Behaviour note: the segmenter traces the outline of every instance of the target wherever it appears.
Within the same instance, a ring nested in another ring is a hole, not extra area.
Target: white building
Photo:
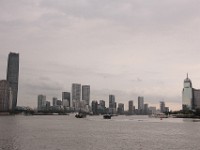
[[[182,107],[183,109],[187,109],[192,110],[193,96],[192,82],[191,81],[188,77],[188,74],[187,77],[184,81],[184,87],[182,93]]]

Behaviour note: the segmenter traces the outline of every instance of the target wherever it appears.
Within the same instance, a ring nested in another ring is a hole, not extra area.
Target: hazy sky
[[[186,77],[186,73],[188,72],[195,88],[200,88],[200,0],[167,0],[163,1],[157,0],[16,0],[0,0],[0,79],[6,79],[7,57],[10,51],[20,53],[20,67],[19,90],[18,105],[37,107],[37,94],[43,94],[47,95],[47,99],[51,101],[53,96],[61,98],[61,91],[71,91],[71,83],[89,84],[91,87],[91,100],[96,100],[105,99],[108,106],[108,94],[114,94],[117,102],[124,102],[127,106],[128,100],[134,100],[134,103],[137,107],[137,96],[144,96],[144,100],[152,106],[158,106],[159,101],[164,100],[169,107],[173,109],[180,109],[182,102],[181,94],[183,86],[183,81]]]

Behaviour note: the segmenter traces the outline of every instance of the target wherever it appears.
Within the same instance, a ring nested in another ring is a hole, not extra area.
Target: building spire
[[[187,74],[187,80],[188,78],[188,72]]]

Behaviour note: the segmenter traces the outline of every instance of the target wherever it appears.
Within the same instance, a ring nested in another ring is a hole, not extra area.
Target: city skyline
[[[188,71],[194,87],[200,88],[199,55],[199,46],[200,25],[199,10],[200,2],[192,0],[191,1],[179,0],[160,2],[154,0],[150,2],[144,1],[90,1],[86,0],[82,1],[62,1],[57,2],[44,0],[24,1],[20,0],[16,2],[11,0],[0,2],[0,29],[1,33],[0,38],[0,56],[1,60],[0,67],[0,80],[6,79],[7,55],[12,51],[20,54],[20,67],[18,105],[36,107],[36,103],[37,95],[43,93],[49,100],[53,97],[57,97],[61,100],[62,92],[71,90],[71,83],[79,83],[91,86],[91,92],[90,101],[104,99],[108,104],[108,94],[114,94],[117,102],[126,104],[130,100],[136,102],[138,96],[143,96],[148,103],[152,106],[158,106],[159,101],[165,101],[172,110],[179,110],[182,106],[182,93],[183,81]]]

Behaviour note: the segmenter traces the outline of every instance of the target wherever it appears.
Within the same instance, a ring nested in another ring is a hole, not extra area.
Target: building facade
[[[138,99],[138,114],[143,114],[144,106],[144,97],[139,96]]]
[[[163,113],[166,111],[165,108],[165,103],[166,102],[162,101],[160,103],[160,112]]]
[[[192,109],[193,105],[192,107],[193,101],[193,94],[192,83],[190,79],[188,78],[188,74],[187,77],[184,81],[184,87],[182,91],[182,106],[183,110],[188,109],[188,110],[192,110],[193,108]]]
[[[12,90],[13,99],[12,100],[12,109],[14,110],[16,108],[17,104],[18,91],[18,87],[19,71],[19,54],[17,53],[10,53],[8,57],[7,73],[7,80],[9,83]]]
[[[123,103],[119,103],[118,106],[118,114],[122,115],[123,113],[124,115],[124,104]]]
[[[81,84],[73,83],[72,86],[72,100],[75,100],[80,102],[81,98]]]
[[[109,113],[112,114],[116,113],[116,108],[115,95],[109,95]]]
[[[46,110],[46,96],[44,95],[38,95],[38,111],[41,111]]]
[[[133,108],[134,104],[133,106],[133,100],[130,100],[128,103],[128,112],[131,116],[134,112],[134,106]]]
[[[82,85],[82,100],[86,102],[86,105],[89,105],[90,103],[90,85]]]
[[[194,89],[193,87],[193,109],[200,109],[200,89]]]
[[[8,81],[4,80],[1,80],[0,83],[0,112],[8,112],[12,110],[12,91]]]
[[[71,105],[71,103],[70,92],[62,92],[62,103],[64,107],[70,107]]]

